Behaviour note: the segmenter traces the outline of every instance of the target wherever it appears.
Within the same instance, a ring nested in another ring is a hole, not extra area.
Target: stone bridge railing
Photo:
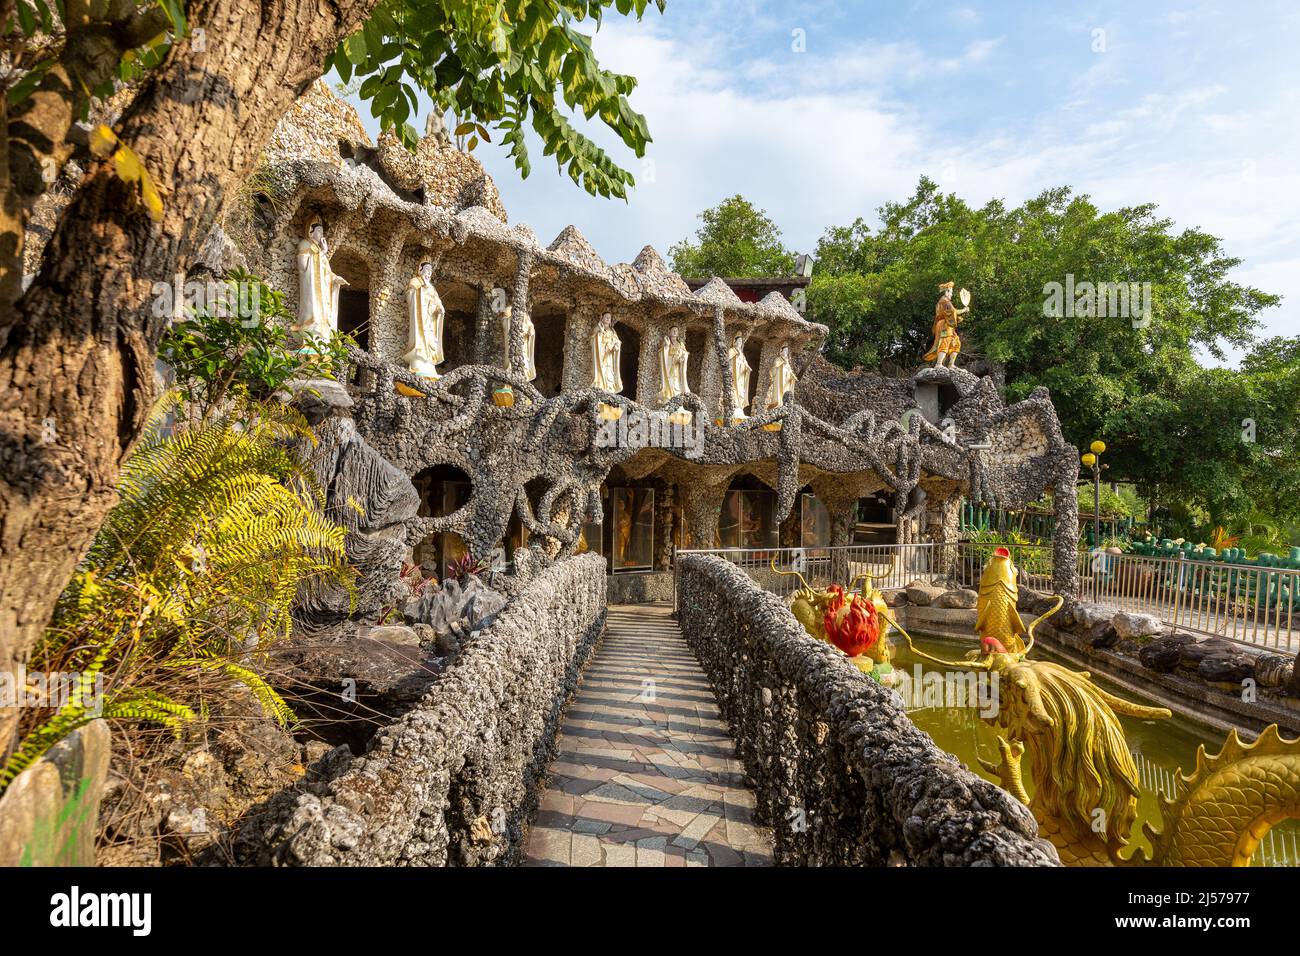
[[[678,603],[681,628],[707,673],[736,742],[738,755],[755,784],[759,821],[773,828],[776,860],[784,865],[1060,865],[1055,849],[1037,835],[1037,825],[1027,808],[1006,792],[962,767],[909,720],[898,695],[861,674],[834,648],[809,638],[779,598],[758,588],[741,569],[712,555],[680,554]]]
[[[605,560],[594,554],[559,560],[523,587],[488,628],[471,640],[444,675],[415,708],[378,733],[368,753],[347,759],[327,783],[279,797],[245,827],[236,845],[240,862],[259,864],[346,866],[401,865],[423,866],[510,865],[520,857],[524,827],[535,806],[542,777],[554,754],[557,726],[585,662],[605,625]]]

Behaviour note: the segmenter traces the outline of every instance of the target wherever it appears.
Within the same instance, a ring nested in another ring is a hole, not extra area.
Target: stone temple
[[[647,245],[631,264],[607,264],[572,225],[544,245],[526,225],[510,225],[495,186],[476,160],[440,136],[428,135],[414,154],[386,136],[375,146],[351,108],[318,82],[280,123],[259,173],[249,182],[243,223],[229,223],[208,257],[212,269],[243,265],[285,291],[291,308],[298,303],[296,250],[311,222],[324,224],[331,270],[345,281],[337,305],[337,325],[359,344],[342,385],[299,396],[323,438],[320,470],[333,517],[350,526],[349,553],[364,575],[358,616],[385,606],[405,561],[438,575],[462,555],[508,557],[521,571],[576,552],[597,551],[606,559],[611,602],[669,599],[674,549],[808,547],[851,543],[860,520],[872,527],[877,543],[956,542],[960,502],[967,496],[1018,509],[1050,491],[1060,527],[1075,526],[1078,454],[1065,440],[1046,389],[1007,407],[993,378],[958,368],[933,368],[899,379],[837,369],[818,354],[828,329],[806,319],[778,292],[747,304],[717,277],[694,291]],[[416,376],[403,361],[408,335],[407,284],[426,260],[445,313],[438,381]],[[606,312],[621,342],[621,395],[593,390],[592,331]],[[688,350],[687,393],[662,402],[660,352],[673,326]],[[737,414],[730,350],[739,332],[752,374],[747,418]],[[798,381],[779,408],[766,407],[770,369],[785,349]],[[1056,589],[1075,591],[1075,536],[1055,537]],[[535,378],[518,373],[522,331],[504,333],[499,312],[507,298],[514,331],[532,319]],[[346,613],[339,595],[319,595],[312,610],[323,624]]]

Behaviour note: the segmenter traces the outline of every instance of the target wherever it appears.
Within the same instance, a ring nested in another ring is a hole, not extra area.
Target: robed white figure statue
[[[621,349],[621,342],[617,333],[614,329],[611,312],[604,312],[591,336],[591,348],[593,372],[593,388],[616,394],[621,393],[623,386],[620,367]]]
[[[440,378],[436,366],[444,360],[442,343],[445,309],[432,281],[432,263],[426,261],[421,264],[417,273],[408,283],[407,300],[409,317],[408,348],[402,359],[413,373],[434,380]]]
[[[659,359],[660,386],[658,397],[660,403],[668,402],[677,395],[690,393],[687,377],[689,354],[684,343],[681,339],[679,326],[672,326],[662,344]]]
[[[506,359],[505,363],[507,370],[512,370],[511,337],[513,320],[512,309],[508,295],[504,289],[498,287],[493,290],[493,307],[501,320],[504,338]],[[526,311],[522,315],[524,363],[524,379],[531,382],[536,378],[535,355],[535,327]]]
[[[657,396],[659,403],[666,403],[676,396],[690,393],[687,377],[689,354],[683,341],[678,326],[672,326],[660,349],[659,362],[660,388]],[[670,423],[688,425],[693,414],[687,409],[680,409],[669,418]]]
[[[789,345],[784,345],[773,363],[770,374],[770,382],[766,400],[767,409],[779,408],[783,403],[784,395],[795,387],[797,380],[789,359]]]
[[[604,312],[591,335],[592,388],[619,395],[623,387],[620,365],[621,359],[621,342],[613,326],[612,314]],[[602,419],[613,421],[621,417],[622,409],[604,402],[599,402],[599,414]]]
[[[338,303],[340,290],[347,282],[334,274],[330,266],[323,224],[317,220],[310,224],[306,237],[298,244],[297,263],[300,290],[296,331],[308,333],[324,340],[329,340],[337,330]]]
[[[732,378],[733,419],[743,419],[747,417],[745,410],[749,404],[749,395],[751,376],[751,367],[743,352],[744,338],[738,333],[728,351],[728,356]]]

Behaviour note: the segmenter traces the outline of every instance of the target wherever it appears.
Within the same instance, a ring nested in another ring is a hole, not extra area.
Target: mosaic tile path
[[[744,773],[705,676],[665,606],[611,606],[604,643],[588,667],[566,715],[550,777],[528,837],[525,866],[771,866],[770,835],[752,823],[753,795],[744,782]]]

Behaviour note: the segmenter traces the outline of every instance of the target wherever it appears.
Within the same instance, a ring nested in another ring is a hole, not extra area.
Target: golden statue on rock
[[[933,329],[934,339],[931,349],[924,357],[924,361],[935,361],[935,368],[955,366],[956,359],[961,350],[961,341],[957,331],[962,315],[969,311],[970,293],[964,288],[959,292],[963,307],[959,309],[953,305],[952,298],[954,283],[949,281],[940,285],[941,297],[936,306]]]
[[[1028,659],[1035,627],[1061,609],[1062,598],[1025,628],[1018,615],[1016,573],[1008,548],[998,548],[983,572],[977,609],[978,648],[967,661],[946,661],[915,649],[907,632],[882,610],[885,620],[897,627],[913,656],[952,668],[981,670],[997,677],[997,714],[990,719],[999,729],[1000,764],[984,764],[985,770],[998,776],[1004,788],[1030,807],[1044,836],[1052,841],[1066,865],[1244,866],[1271,826],[1288,818],[1300,818],[1300,740],[1284,741],[1273,724],[1251,745],[1242,744],[1234,729],[1219,754],[1210,758],[1201,747],[1193,774],[1181,776],[1178,799],[1163,801],[1163,828],[1143,828],[1154,850],[1150,858],[1132,844],[1140,779],[1117,714],[1144,719],[1170,718],[1168,709],[1133,704],[1093,684],[1090,674],[1049,662]],[[1034,792],[1029,794],[1022,773],[1022,757],[1028,752]]]

